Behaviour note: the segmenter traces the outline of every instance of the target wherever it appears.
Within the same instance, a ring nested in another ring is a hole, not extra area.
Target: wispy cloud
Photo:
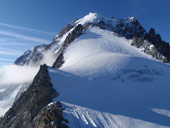
[[[49,32],[39,30],[25,27],[18,26],[9,24],[1,23],[0,22],[0,26],[2,26],[15,29],[27,31],[35,32],[45,34],[55,36],[53,35],[57,35],[56,34]]]
[[[7,62],[0,62],[0,68],[5,65],[11,65],[13,63]]]
[[[16,47],[20,48],[23,47],[21,48],[25,47],[30,48],[30,46],[38,45],[42,44],[41,43],[28,40],[29,41],[17,38],[13,38],[6,36],[8,37],[3,37],[0,33],[1,38],[0,39],[0,47]]]
[[[22,54],[18,52],[10,52],[4,51],[0,51],[0,55],[5,55],[18,56]]]
[[[0,55],[4,55],[17,56],[21,55],[23,52],[21,51],[9,49],[0,47]]]
[[[3,41],[5,42],[0,41],[0,46],[2,47],[9,46],[9,44],[11,48],[12,46],[19,47],[28,47],[34,44],[36,43],[29,43],[31,42],[25,43],[24,43],[20,41],[16,42],[14,41],[10,42],[12,41]],[[38,44],[39,44],[39,43],[38,42]]]
[[[24,83],[24,84],[26,83],[30,83],[39,69],[39,67],[35,67],[23,66],[11,65],[7,65],[9,66],[4,66],[1,68],[0,69],[0,87],[4,87],[8,85],[11,85],[12,86],[16,84],[20,85]]]
[[[0,61],[4,61],[11,62],[15,60],[12,59],[0,58]]]
[[[45,44],[49,44],[54,36],[56,35],[53,33],[43,31],[30,28],[18,26],[12,25],[10,24],[0,23],[0,66],[8,64],[13,63],[13,61],[23,54],[24,52],[33,47],[37,45]]]
[[[13,61],[6,61],[0,60],[0,70],[2,66],[6,65],[10,65],[14,63],[14,59]]]
[[[0,31],[1,36],[2,35],[14,37],[19,38],[25,40],[27,40],[41,43],[43,44],[44,43],[48,43],[51,41],[40,38],[38,38],[30,36],[20,34],[7,31],[1,30]]]

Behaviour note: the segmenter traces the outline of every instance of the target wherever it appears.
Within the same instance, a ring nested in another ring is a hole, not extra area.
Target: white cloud
[[[42,53],[43,54],[43,58],[40,63],[41,64],[47,64],[48,66],[52,66],[54,63],[56,59],[56,55],[52,52],[50,50]]]
[[[36,32],[40,33],[54,36],[55,34],[56,36],[56,34],[48,32],[35,29],[24,27],[13,25],[10,24],[0,23],[0,26],[2,26],[15,29],[29,31]]]
[[[0,28],[1,26],[0,33],[0,63],[1,67],[2,65],[9,64],[7,63],[11,61],[6,61],[9,59],[13,59],[13,60],[17,59],[17,57],[21,56],[24,52],[25,51],[26,51],[37,45],[44,44],[49,44],[54,36],[55,34],[38,30],[35,29],[18,26],[2,23],[0,23]]]
[[[39,62],[38,64],[41,65],[45,64],[49,66],[52,66],[54,63],[56,59],[56,53],[55,55],[52,51],[48,50],[47,51],[43,51],[41,52],[43,57],[42,58]],[[35,63],[31,61],[29,64],[29,65],[34,66],[35,66]]]
[[[18,93],[20,96],[21,92],[22,92],[28,88],[32,81],[34,77],[38,71],[39,68],[37,67],[19,66],[15,65],[10,65],[6,66],[0,67],[0,95],[1,93],[0,102],[0,116],[3,116],[6,112],[12,105],[14,101],[18,96]]]
[[[30,36],[28,36],[24,35],[11,32],[2,30],[0,30],[0,34],[2,35],[14,37],[19,38],[25,40],[27,40],[41,43],[43,44],[43,43],[47,44],[45,43],[51,43],[49,42],[51,41],[40,38],[38,38]]]
[[[7,61],[10,62],[15,60],[12,59],[0,58],[0,61]]]
[[[13,63],[8,62],[0,62],[0,68],[4,65],[9,65]]]
[[[21,55],[23,52],[21,51],[9,49],[1,47],[0,48],[0,55],[4,55],[17,56]],[[7,59],[9,59],[8,57]]]
[[[20,46],[18,47],[25,46],[23,47],[27,46],[31,46],[31,44],[30,43],[16,42],[12,42],[8,41],[2,42],[0,40],[0,46]]]
[[[21,55],[21,52],[13,52],[15,51],[11,52],[7,51],[9,52],[5,51],[0,51],[0,55],[6,55],[17,56]]]
[[[4,66],[0,68],[0,88],[2,88],[8,85],[13,85],[20,84],[31,83],[33,79],[39,68],[37,67],[23,66],[11,65],[7,65],[9,66]]]

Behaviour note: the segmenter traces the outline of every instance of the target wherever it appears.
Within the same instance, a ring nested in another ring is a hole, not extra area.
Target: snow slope
[[[121,37],[114,36],[112,32],[95,27],[91,27],[87,32],[72,42],[70,46],[64,51],[64,63],[60,70],[49,68],[49,73],[54,87],[60,96],[53,100],[62,101],[66,108],[65,112],[65,116],[70,122],[69,124],[71,128],[93,128],[91,127],[108,128],[116,127],[125,128],[157,128],[170,127],[170,119],[169,115],[170,111],[170,102],[167,97],[170,97],[170,79],[169,81],[170,73],[170,66],[157,61],[145,54],[141,52],[141,50],[130,45],[131,41]]]
[[[65,63],[63,65],[60,69],[64,71],[70,72],[74,74],[86,76],[84,75],[92,75],[106,72],[109,70],[113,71],[113,68],[110,67],[117,67],[118,70],[121,66],[125,66],[123,64],[128,62],[128,61],[134,57],[149,58],[148,55],[145,54],[135,47],[130,46],[131,40],[126,39],[122,37],[118,37],[112,34],[114,33],[107,30],[103,30],[97,27],[91,27],[85,34],[78,38],[74,41],[71,44],[66,50],[64,56]]]
[[[152,123],[137,119],[120,115],[117,115],[105,112],[102,112],[87,108],[76,105],[74,105],[67,103],[63,102],[64,108],[65,106],[64,117],[66,118],[70,121],[69,122],[68,126],[71,128],[169,128],[165,126],[162,126]]]
[[[112,123],[106,125],[103,123],[108,121],[106,120],[111,120],[113,123],[115,119],[112,120],[105,117],[106,112],[119,120],[115,123],[119,123],[122,118],[126,118],[125,119],[126,124],[119,127],[132,127],[134,124],[134,127],[157,127],[170,126],[170,119],[169,115],[170,109],[170,101],[168,100],[170,88],[169,85],[169,74],[170,70],[168,66],[157,62],[148,61],[142,60],[145,62],[144,65],[149,67],[143,67],[138,64],[132,68],[127,67],[118,72],[98,77],[94,79],[88,79],[85,77],[76,76],[69,73],[64,72],[57,70],[49,69],[50,74],[52,82],[55,88],[60,95],[55,100],[63,101],[68,103],[75,104],[71,107],[66,105],[66,110],[68,121],[73,116],[76,120],[70,124],[71,128],[75,125],[77,121],[84,127],[92,127],[91,124],[87,125],[85,121],[76,117],[72,112],[74,109],[74,105],[80,105],[76,106],[76,111],[80,108],[78,115],[82,115],[82,109],[87,109],[87,112],[92,113],[92,116],[96,116],[91,120],[96,120],[99,122],[94,121],[97,127],[107,127],[105,128],[113,127]],[[98,115],[96,115],[96,111],[101,114],[105,116],[103,117],[98,119]],[[79,107],[80,106],[86,107],[85,108]],[[130,65],[131,63],[126,64]],[[136,61],[134,58],[134,62]]]

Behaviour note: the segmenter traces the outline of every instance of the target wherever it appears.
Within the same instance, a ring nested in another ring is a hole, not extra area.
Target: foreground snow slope
[[[135,124],[136,127],[144,127],[144,124],[148,124],[147,127],[153,127],[160,126],[158,127],[169,126],[170,128],[170,115],[169,117],[170,109],[170,102],[167,98],[170,96],[169,75],[170,70],[168,66],[160,63],[152,61],[148,61],[144,59],[140,60],[133,58],[125,67],[116,72],[111,73],[101,77],[102,76],[91,79],[88,79],[84,77],[77,76],[57,70],[49,69],[51,79],[55,89],[59,92],[60,96],[54,100],[62,101],[92,109],[101,113],[108,113],[115,116],[120,120],[123,115],[127,120],[128,126],[131,127],[130,124]],[[106,118],[101,120],[97,118],[98,122],[98,127],[105,127],[102,120],[110,120]],[[128,68],[128,65],[137,62],[135,66]],[[86,122],[82,121],[82,126],[86,126]],[[112,126],[111,123],[108,128]],[[91,112],[98,117],[95,113]],[[141,64],[143,60],[144,64]],[[153,122],[153,125],[149,124]],[[83,120],[81,119],[81,117],[79,121]]]
[[[170,79],[169,81],[170,73],[170,66],[162,63],[151,58],[140,51],[140,49],[130,46],[131,40],[114,36],[112,32],[94,27],[91,27],[86,33],[75,40],[64,52],[64,63],[60,70],[56,70],[49,68],[50,77],[54,87],[60,95],[55,100],[63,101],[66,106],[66,112],[65,110],[66,117],[70,122],[69,126],[75,128],[86,127],[93,128],[91,127],[107,128],[118,127],[122,128],[127,127],[142,128],[163,127],[165,126],[170,127],[170,100],[167,99],[170,97]]]
[[[74,105],[67,103],[63,102],[64,108],[65,106],[64,117],[66,118],[70,121],[69,122],[68,126],[71,128],[167,128],[169,127],[159,125],[141,120],[130,117],[119,115],[117,115],[105,112],[98,111],[84,107],[78,106],[79,105]]]

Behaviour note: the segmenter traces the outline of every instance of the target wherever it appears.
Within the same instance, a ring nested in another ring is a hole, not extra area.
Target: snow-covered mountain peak
[[[129,17],[129,20],[133,21],[137,19],[134,17]]]
[[[119,18],[111,17],[113,18],[108,18],[96,13],[89,13],[89,14],[69,24],[65,27],[62,30],[53,40],[49,45],[45,46],[38,46],[32,50],[27,52],[16,60],[15,64],[22,65],[39,65],[45,63],[51,66],[52,65],[56,65],[55,63],[59,58],[62,59],[63,57],[63,53],[65,52],[66,48],[70,46],[70,44],[79,37],[86,35],[91,28],[96,27],[100,29],[100,30],[104,30],[108,31],[113,34],[112,35],[113,37],[124,38],[128,40],[130,40],[126,42],[132,41],[129,43],[133,48],[134,46],[138,48],[140,52],[143,52],[154,58],[155,58],[167,63],[170,61],[169,51],[170,47],[166,42],[162,41],[160,35],[155,33],[154,32],[154,36],[151,32],[147,33],[146,31],[135,17]],[[50,57],[50,61],[48,61],[46,54],[51,55]],[[57,68],[62,67],[60,66],[64,63],[60,63],[57,67]],[[103,36],[102,33],[101,36]]]
[[[169,83],[170,69],[169,65],[163,63],[155,60],[155,58],[164,62],[170,62],[170,46],[161,39],[160,35],[156,33],[152,28],[148,34],[135,17],[122,18],[107,18],[94,13],[89,13],[88,15],[67,25],[53,40],[51,44],[38,46],[26,52],[24,55],[17,59],[15,63],[19,65],[30,65],[37,66],[41,65],[39,70],[32,83],[28,88],[14,104],[11,108],[0,121],[0,127],[17,128],[18,126],[27,128],[27,123],[33,126],[42,125],[39,127],[49,127],[58,123],[58,126],[62,124],[62,120],[66,122],[70,128],[120,128],[165,128],[170,127],[169,119],[170,107],[170,100],[166,100],[170,95],[170,88]],[[50,102],[59,100],[63,102],[60,104]],[[61,104],[67,109],[61,109]],[[5,99],[4,101],[9,103],[10,101]],[[47,63],[50,67],[42,64]],[[62,110],[64,113],[64,119],[62,115]],[[0,91],[5,92],[2,88]],[[56,99],[54,97],[59,94]],[[7,127],[11,125],[13,127]],[[1,106],[0,111],[3,106]]]
[[[109,25],[110,24],[114,25],[120,23],[118,22],[122,22],[131,23],[136,21],[136,18],[134,17],[120,18],[113,17],[111,18],[105,17],[97,13],[94,13],[90,12],[90,13],[83,17],[77,20],[76,20],[75,24],[80,24],[84,25],[90,23],[96,24],[100,22],[101,21],[105,22],[104,23]]]
[[[100,14],[90,12],[89,14],[80,19],[75,22],[76,24],[80,24],[85,25],[85,24],[90,23],[97,22],[97,21],[101,16],[98,15]]]
[[[132,17],[123,18],[126,20],[130,22],[131,20],[133,22],[137,20],[136,18],[132,16]]]

